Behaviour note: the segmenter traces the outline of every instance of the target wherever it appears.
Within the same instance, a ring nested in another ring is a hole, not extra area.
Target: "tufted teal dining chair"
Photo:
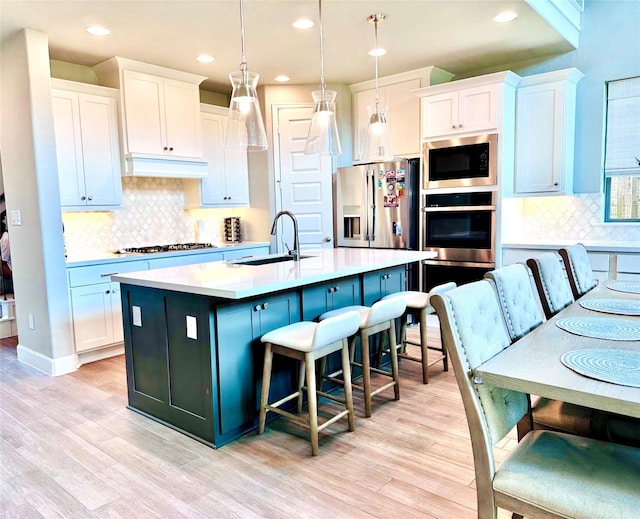
[[[476,480],[478,519],[496,519],[498,506],[527,517],[601,519],[636,516],[640,505],[640,449],[552,431],[531,431],[509,453],[497,467],[492,447],[509,432],[527,411],[528,403],[525,394],[484,384],[473,375],[476,368],[509,346],[510,340],[495,291],[488,280],[483,280],[464,285],[432,298],[432,303],[440,319],[442,338],[448,351],[463,402],[471,437]]]
[[[596,286],[596,281],[594,277],[587,251],[583,244],[579,243],[568,247],[559,249],[559,253],[564,263],[569,282],[573,295],[574,299],[577,299]]]
[[[510,339],[512,343],[524,336],[543,322],[543,317],[540,311],[539,305],[532,287],[529,271],[525,265],[517,263],[486,273],[485,278],[489,279],[494,285],[506,324]],[[518,424],[518,437],[522,437],[531,429],[547,429],[586,436],[591,435],[591,420],[593,411],[589,408],[546,398],[537,398],[531,410],[531,419]]]
[[[549,319],[574,301],[570,286],[561,264],[561,260],[557,253],[553,252],[547,252],[527,260],[527,264],[532,272],[543,310],[547,319]]]

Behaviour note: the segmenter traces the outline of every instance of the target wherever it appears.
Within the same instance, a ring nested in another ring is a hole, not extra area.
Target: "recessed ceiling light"
[[[382,56],[387,54],[387,50],[383,48],[375,48],[377,49],[373,49],[367,53],[371,56]]]
[[[498,23],[504,23],[509,22],[514,20],[519,16],[515,13],[510,11],[505,11],[495,16],[493,20]]]
[[[314,26],[314,22],[312,20],[304,18],[302,18],[297,20],[292,23],[292,26],[298,29],[308,29]]]
[[[290,77],[285,75],[280,75],[276,77],[275,76],[275,81],[280,82],[286,82],[290,80]]]
[[[203,63],[210,63],[214,61],[216,59],[215,58],[209,55],[202,54],[204,55],[199,55],[196,59],[198,62]]]
[[[111,32],[110,30],[104,27],[100,26],[90,26],[86,28],[86,30],[89,34],[96,36],[105,36],[110,34]]]

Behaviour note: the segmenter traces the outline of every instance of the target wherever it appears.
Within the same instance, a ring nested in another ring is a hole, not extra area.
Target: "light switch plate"
[[[191,316],[187,315],[186,318],[186,329],[187,337],[197,341],[197,320],[195,316]]]
[[[141,308],[138,306],[132,306],[132,317],[133,325],[136,326],[140,327],[142,326],[141,315]]]
[[[21,211],[19,210],[11,210],[10,213],[10,217],[11,225],[16,226],[20,226],[22,225],[21,216]]]

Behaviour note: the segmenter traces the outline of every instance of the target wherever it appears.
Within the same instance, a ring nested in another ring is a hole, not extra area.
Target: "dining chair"
[[[495,290],[487,279],[466,284],[432,298],[432,303],[440,319],[442,338],[447,349],[462,398],[471,438],[476,480],[478,519],[496,518],[498,507],[529,518],[554,518],[565,517],[599,519],[636,516],[640,505],[640,449],[553,431],[535,430],[528,433],[508,454],[500,464],[496,465],[493,448],[516,424],[528,410],[526,394],[484,384],[482,379],[474,375],[474,369],[510,346],[510,337],[503,318]]]
[[[535,283],[546,319],[549,319],[574,301],[570,286],[561,263],[561,259],[556,252],[547,252],[527,260],[527,265],[531,269]]]
[[[516,341],[540,325],[543,319],[537,299],[534,293],[528,269],[524,264],[517,263],[491,271],[485,274],[485,278],[490,280],[494,286],[505,321],[511,343]],[[581,406],[547,398],[539,397],[533,403],[529,417],[518,424],[518,438],[520,439],[531,429],[547,429],[587,436],[591,435],[591,429],[592,409]]]
[[[574,245],[559,249],[559,253],[564,263],[569,282],[573,295],[574,299],[577,299],[596,286],[596,281],[594,277],[587,251],[583,244],[579,243]]]

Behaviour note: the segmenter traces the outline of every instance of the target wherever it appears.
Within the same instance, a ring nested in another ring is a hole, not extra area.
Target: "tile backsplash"
[[[502,242],[520,242],[528,240],[558,240],[619,241],[640,243],[640,224],[602,224],[603,199],[601,194],[591,193],[572,196],[516,198],[503,199],[502,206],[503,231]]]
[[[111,251],[123,248],[159,244],[180,243],[197,241],[218,244],[223,239],[222,228],[223,219],[228,216],[245,216],[250,209],[241,208],[185,210],[182,179],[139,177],[122,177],[123,201],[121,209],[111,211],[89,212],[63,212],[67,250],[69,254],[78,255],[89,254],[98,251]],[[247,240],[251,239],[248,226],[243,224],[243,239]]]

